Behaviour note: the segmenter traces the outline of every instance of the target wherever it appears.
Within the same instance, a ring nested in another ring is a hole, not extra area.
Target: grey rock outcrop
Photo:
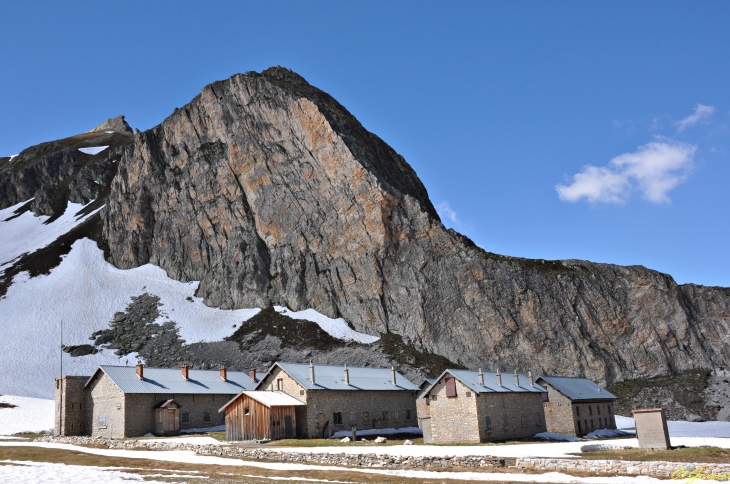
[[[100,132],[113,131],[123,133],[133,133],[133,130],[125,120],[125,116],[121,115],[114,118],[110,118],[105,121],[88,132],[91,133],[96,132]]]
[[[727,289],[676,284],[670,276],[636,266],[626,267],[577,261],[544,261],[513,258],[487,253],[456,232],[444,228],[416,174],[400,155],[359,123],[343,106],[296,74],[283,68],[271,68],[260,74],[251,72],[206,86],[198,96],[154,129],[134,134],[134,147],[124,150],[104,212],[104,232],[114,264],[125,269],[153,262],[179,281],[201,280],[198,293],[209,305],[227,308],[280,305],[296,310],[312,308],[331,317],[343,317],[359,331],[373,334],[393,332],[418,349],[443,355],[468,367],[533,369],[548,373],[585,375],[601,382],[661,375],[697,367],[727,366],[730,359],[730,294]]]

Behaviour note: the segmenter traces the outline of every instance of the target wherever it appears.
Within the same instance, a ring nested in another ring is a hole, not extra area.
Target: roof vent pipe
[[[345,363],[344,368],[344,380],[345,384],[349,386],[350,385],[349,378],[349,372]]]
[[[143,373],[143,366],[141,362],[141,361],[138,360],[136,367],[136,373],[139,379],[143,379],[144,378]]]
[[[312,384],[316,384],[315,379],[315,372],[314,367],[312,363],[312,360],[310,360],[309,367],[309,375],[310,375],[309,379]]]
[[[484,386],[485,386],[484,380],[484,376],[482,372],[482,370],[480,367],[478,375],[478,379],[479,385]]]
[[[391,369],[391,377],[392,383],[395,387],[397,385],[396,380],[396,372],[394,366],[392,366]]]
[[[499,369],[497,369],[496,376],[496,381],[497,385],[502,386],[502,377]]]
[[[534,387],[534,383],[533,376],[531,370],[532,369],[528,369],[528,371],[529,383],[531,387]]]

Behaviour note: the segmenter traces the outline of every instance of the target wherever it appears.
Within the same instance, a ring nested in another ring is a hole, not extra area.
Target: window
[[[471,392],[467,391],[465,394],[466,397],[469,398],[471,397]]]
[[[593,414],[592,407],[590,406],[588,406],[589,414],[591,417]]]
[[[406,421],[410,421],[411,419],[411,410],[405,410],[405,419]]]
[[[279,391],[283,391],[283,379],[278,379],[276,380],[277,384],[277,390]]]
[[[602,425],[602,417],[601,419],[599,416],[598,421],[599,429]]]
[[[370,421],[369,411],[363,411],[363,422],[366,423]]]
[[[56,380],[56,389],[60,389],[60,380]]]
[[[548,392],[543,392],[541,393],[542,401],[545,402],[549,402],[549,397]]]
[[[446,395],[448,397],[455,397],[457,396],[456,389],[455,378],[451,377],[445,379]]]
[[[393,420],[397,422],[398,421],[400,416],[398,411],[396,410],[394,410],[393,413]]]
[[[521,424],[523,427],[527,427],[527,422],[526,415],[523,413],[521,413]]]
[[[350,412],[350,423],[356,423],[356,412]]]
[[[428,396],[425,397],[425,402],[427,406],[430,405],[430,400],[432,399]]]
[[[185,411],[184,411],[182,412],[181,413],[181,419],[182,423],[189,423],[189,412]]]
[[[203,422],[205,422],[207,423],[211,421],[211,416],[210,412],[206,411],[203,416]]]
[[[386,422],[387,420],[388,422],[388,411],[382,411],[382,421]]]
[[[591,419],[590,418],[591,430],[595,429],[594,422],[594,421],[595,420]]]
[[[305,390],[301,389],[299,394],[302,396],[303,396],[305,392],[303,391]]]
[[[325,418],[324,413],[320,413],[322,412],[318,413],[318,421],[317,419],[318,425],[319,427],[323,427],[325,423]]]
[[[249,416],[250,415],[250,411],[249,408],[245,408],[244,410],[244,414],[245,416]]]
[[[106,428],[107,425],[106,420],[106,416],[105,414],[101,414],[100,416],[99,414],[99,428]]]
[[[580,416],[580,407],[576,406],[576,415],[579,416]]]
[[[609,405],[607,405],[609,415],[611,415],[612,411],[610,403]]]
[[[490,416],[486,416],[485,421],[486,430],[489,431],[493,430],[492,429]]]
[[[597,410],[597,414],[600,415],[601,415],[600,407],[599,404],[596,408]]]
[[[343,421],[341,412],[334,412],[333,415],[333,424],[336,425],[342,425]]]

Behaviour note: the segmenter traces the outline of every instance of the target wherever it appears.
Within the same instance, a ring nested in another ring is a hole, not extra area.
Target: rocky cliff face
[[[273,67],[262,73],[246,73],[205,87],[199,95],[152,130],[135,134],[133,147],[124,152],[102,217],[113,263],[125,269],[149,262],[165,268],[170,276],[180,280],[201,280],[199,293],[210,305],[228,308],[280,305],[296,310],[312,308],[331,317],[343,317],[358,330],[372,334],[394,332],[419,349],[440,354],[465,366],[506,369],[531,367],[538,372],[585,375],[603,382],[666,374],[691,368],[727,366],[730,359],[730,290],[676,284],[670,276],[640,267],[623,267],[579,261],[543,261],[512,258],[487,253],[456,232],[444,228],[416,174],[399,154],[363,127],[344,107],[291,71]]]

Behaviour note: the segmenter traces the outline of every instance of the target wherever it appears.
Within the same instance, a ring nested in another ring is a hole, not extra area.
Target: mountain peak
[[[108,119],[97,126],[88,132],[89,133],[107,131],[112,131],[124,133],[133,133],[133,130],[125,120],[125,115],[121,115],[116,117]]]

